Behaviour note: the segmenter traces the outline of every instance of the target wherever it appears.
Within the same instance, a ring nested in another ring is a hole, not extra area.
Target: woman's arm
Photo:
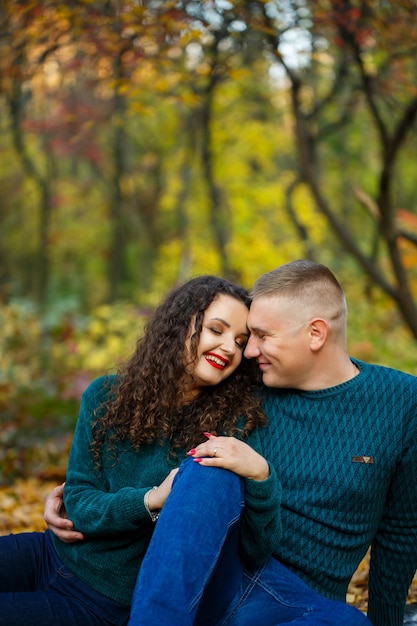
[[[64,487],[65,483],[54,488],[48,495],[45,502],[44,513],[44,519],[50,531],[54,533],[59,539],[66,543],[74,543],[84,539],[84,535],[80,532],[74,530],[74,525],[72,521],[68,519],[63,500]],[[157,511],[162,509],[167,498],[171,490],[173,481],[178,469],[178,467],[169,473],[167,477],[157,488],[150,491],[148,498],[148,506],[150,511]]]
[[[116,443],[117,448],[114,455],[104,449],[100,461],[100,467],[96,467],[91,451],[92,431],[97,409],[102,406],[107,397],[111,387],[108,377],[102,377],[92,382],[83,394],[69,458],[64,493],[64,503],[67,514],[76,529],[85,535],[97,537],[116,535],[121,532],[137,531],[143,527],[143,532],[148,533],[151,520],[148,509],[152,507],[162,508],[173,479],[168,477],[172,467],[168,465],[165,449],[158,445],[145,447],[138,452],[130,446],[128,442]],[[157,492],[149,494],[148,508],[144,504],[144,496],[155,485],[160,485]]]

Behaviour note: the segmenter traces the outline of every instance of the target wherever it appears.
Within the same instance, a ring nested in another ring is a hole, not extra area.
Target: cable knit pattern
[[[275,552],[276,557],[320,592],[333,599],[344,600],[350,578],[371,544],[372,550],[369,585],[369,603],[368,616],[375,626],[401,626],[406,595],[417,566],[417,378],[395,370],[365,363],[352,359],[360,369],[359,375],[347,382],[329,389],[307,392],[292,390],[265,389],[265,409],[269,419],[269,427],[260,433],[263,453],[275,470],[282,487],[282,535]]]

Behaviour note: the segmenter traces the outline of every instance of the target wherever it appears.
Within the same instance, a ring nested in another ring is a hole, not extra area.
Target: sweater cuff
[[[377,598],[373,598],[369,600],[367,616],[373,626],[403,626],[405,606],[403,604],[399,605],[395,604],[391,605]]]
[[[257,481],[247,478],[245,479],[246,489],[246,497],[247,503],[254,501],[271,504],[275,507],[277,503],[277,499],[280,499],[281,492],[280,485],[275,472],[275,470],[269,463],[270,475],[264,481]]]

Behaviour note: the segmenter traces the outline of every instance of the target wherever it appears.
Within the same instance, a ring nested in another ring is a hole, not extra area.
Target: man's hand
[[[53,490],[46,498],[44,510],[44,519],[50,531],[54,533],[61,540],[66,543],[72,543],[80,541],[84,539],[84,535],[82,533],[73,530],[73,524],[67,517],[63,501],[63,493],[65,483],[56,487]]]

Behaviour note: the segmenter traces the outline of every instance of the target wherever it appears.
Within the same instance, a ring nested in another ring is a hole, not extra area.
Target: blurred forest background
[[[149,312],[171,286],[200,273],[218,273],[249,287],[259,275],[291,259],[309,258],[329,265],[348,293],[351,355],[417,374],[417,5],[415,1],[355,0],[72,0],[2,0],[0,16],[0,486],[13,487],[8,507],[16,512],[19,480],[45,482],[62,480],[81,393],[92,378],[116,367],[131,351]],[[15,529],[28,514],[18,512]]]

